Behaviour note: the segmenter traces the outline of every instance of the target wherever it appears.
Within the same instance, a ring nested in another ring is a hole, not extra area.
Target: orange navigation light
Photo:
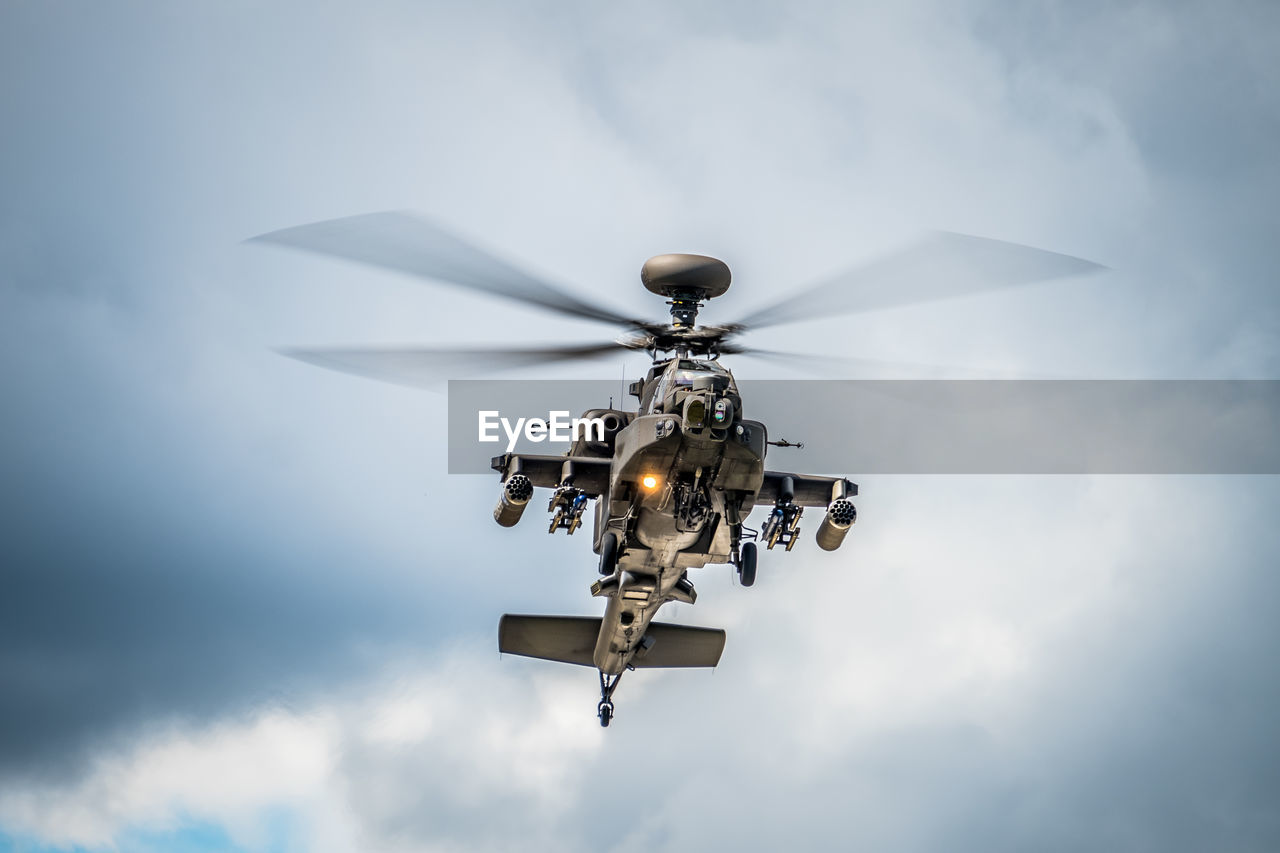
[[[641,481],[644,488],[651,491],[657,487],[658,479],[653,475],[649,474],[644,476]]]

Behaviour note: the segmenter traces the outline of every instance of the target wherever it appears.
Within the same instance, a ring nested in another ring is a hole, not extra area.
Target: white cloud
[[[561,672],[533,681],[518,669],[497,667],[494,656],[466,649],[433,666],[393,666],[366,696],[356,690],[305,709],[264,708],[243,718],[145,731],[129,748],[104,750],[77,779],[60,781],[10,780],[0,790],[0,826],[48,845],[113,848],[132,831],[175,831],[191,820],[222,826],[236,842],[254,848],[267,845],[272,817],[283,811],[297,818],[306,850],[400,850],[396,830],[382,830],[407,815],[434,815],[441,827],[417,826],[410,848],[454,846],[451,815],[484,809],[493,799],[506,800],[524,816],[539,815],[551,822],[579,796],[584,782],[570,771],[601,744],[601,733],[583,707],[591,689]]]
[[[177,827],[189,818],[217,821],[235,834],[250,833],[263,808],[304,806],[322,796],[334,768],[337,722],[331,715],[304,716],[280,710],[266,710],[245,721],[225,721],[190,731],[178,726],[148,735],[128,751],[100,756],[80,779],[68,784],[44,784],[29,781],[11,782],[0,792],[0,818],[7,827],[58,846],[110,847],[125,829],[140,826],[160,830]]]
[[[437,661],[389,663],[367,686],[347,685],[301,709],[268,708],[246,719],[146,732],[128,749],[102,754],[79,780],[60,782],[11,781],[0,793],[0,824],[46,843],[108,847],[135,831],[176,829],[191,820],[214,822],[247,847],[264,846],[272,814],[290,813],[301,846],[316,850],[589,849],[600,831],[619,849],[686,849],[720,837],[742,849],[765,849],[791,833],[816,843],[842,835],[892,849],[927,848],[951,831],[996,833],[999,800],[1010,785],[1038,803],[1046,821],[1092,820],[1042,803],[1045,798],[1076,796],[1091,775],[1113,772],[1121,789],[1134,771],[1111,757],[1156,749],[1187,770],[1196,763],[1173,719],[1199,720],[1189,732],[1202,742],[1232,737],[1214,725],[1214,697],[1172,685],[1145,658],[1172,654],[1189,640],[1181,613],[1216,598],[1224,605],[1254,594],[1259,553],[1226,570],[1214,564],[1218,546],[1250,526],[1258,513],[1247,508],[1274,491],[1265,480],[1182,478],[879,478],[867,492],[875,496],[841,553],[821,555],[808,541],[792,555],[765,552],[756,588],[738,589],[717,569],[697,576],[705,604],[679,610],[681,619],[731,628],[725,658],[716,674],[642,671],[623,681],[616,725],[604,732],[593,719],[594,675],[590,670],[495,656],[485,648],[459,648]],[[1145,837],[1162,837],[1120,789],[1110,819]],[[1165,807],[1193,804],[1203,792],[1156,791]],[[1163,718],[1134,731],[1134,721],[1158,706]],[[1181,509],[1199,498],[1204,504],[1191,527]],[[932,803],[932,820],[923,824],[914,796]],[[1236,642],[1225,634],[1201,640],[1230,647]],[[838,791],[845,805],[827,812]],[[1069,746],[1093,740],[1094,752]],[[1012,832],[1011,846],[1032,837]],[[1062,770],[1045,777],[1046,760]],[[748,809],[743,797],[766,800]]]

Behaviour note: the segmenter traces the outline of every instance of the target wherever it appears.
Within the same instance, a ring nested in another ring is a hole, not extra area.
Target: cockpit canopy
[[[690,393],[708,393],[716,396],[737,395],[737,389],[731,373],[714,361],[702,361],[682,358],[673,360],[667,364],[654,389],[652,397],[644,402],[643,409],[649,413],[661,411],[676,412],[681,409],[685,397]]]
[[[687,359],[679,359],[670,370],[673,384],[677,387],[705,387],[709,389],[724,390],[733,386],[732,376],[726,369],[711,361],[698,361]]]

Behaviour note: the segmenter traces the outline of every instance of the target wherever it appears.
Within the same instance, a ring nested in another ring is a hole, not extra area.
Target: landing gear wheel
[[[611,531],[604,534],[601,546],[599,569],[600,576],[609,576],[614,574],[617,562],[617,550],[618,542],[616,534]]]
[[[612,676],[606,676],[602,670],[599,674],[601,690],[601,699],[597,707],[598,715],[602,727],[608,727],[612,719],[614,711],[614,705],[612,701],[612,695],[621,679],[622,673]]]
[[[757,562],[757,545],[753,542],[749,542],[742,545],[738,568],[741,585],[745,587],[751,587],[756,580]]]

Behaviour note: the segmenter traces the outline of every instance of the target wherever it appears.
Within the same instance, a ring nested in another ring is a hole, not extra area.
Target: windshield
[[[674,372],[674,383],[676,387],[690,387],[696,378],[703,376],[727,376],[727,370],[712,362],[700,362],[682,359]]]
[[[677,367],[681,370],[688,370],[712,372],[722,374],[727,373],[726,369],[714,362],[708,361],[697,361],[686,359],[681,359]]]

